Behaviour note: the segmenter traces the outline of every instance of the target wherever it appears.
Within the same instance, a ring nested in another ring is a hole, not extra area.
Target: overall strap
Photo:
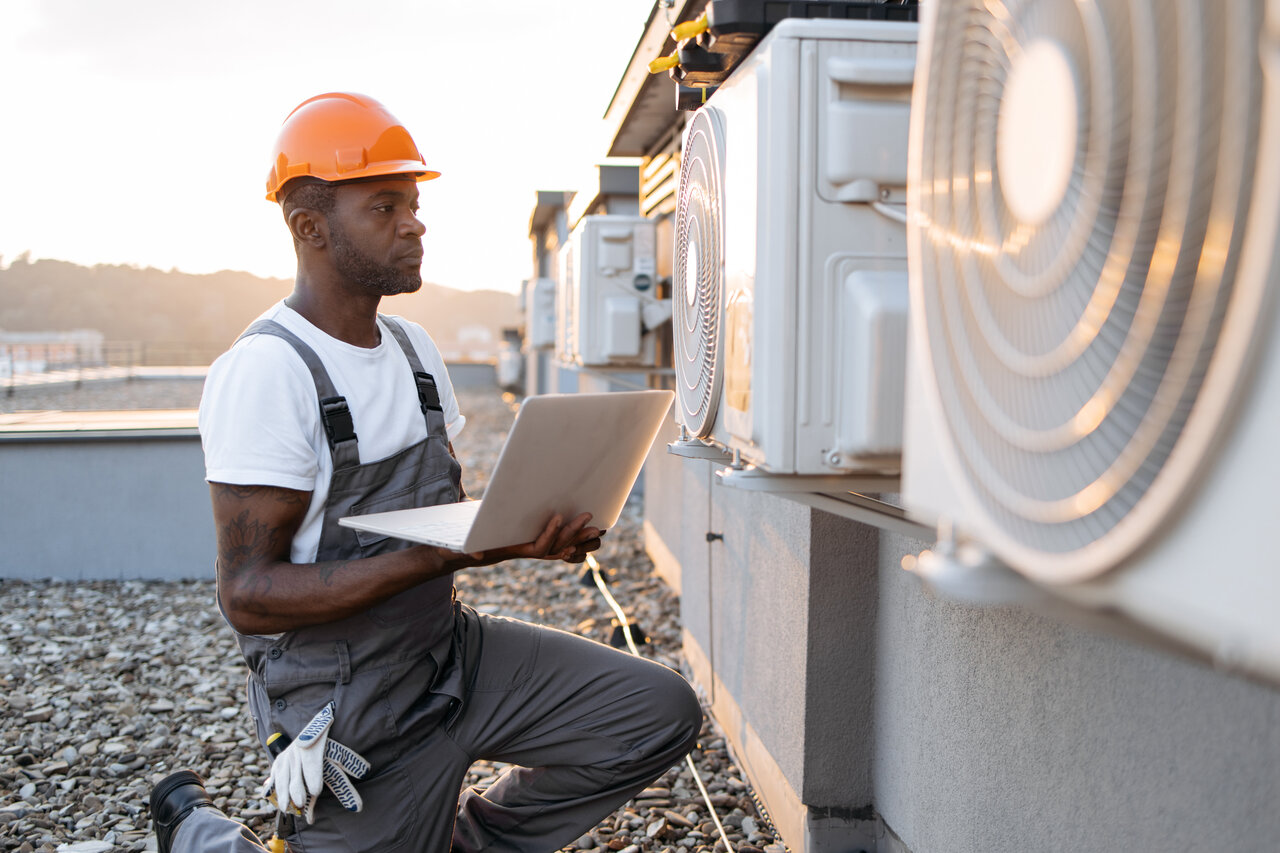
[[[319,401],[320,417],[330,448],[335,470],[360,464],[357,438],[347,400],[338,393],[329,375],[318,356],[311,347],[282,325],[272,320],[260,320],[245,330],[237,341],[251,335],[264,334],[278,337],[289,343],[299,355],[311,373]]]
[[[431,374],[427,373],[405,331],[398,321],[386,315],[379,315],[407,357],[414,375],[421,409],[427,420],[429,432],[431,428],[431,412],[443,413],[442,407],[435,378]]]

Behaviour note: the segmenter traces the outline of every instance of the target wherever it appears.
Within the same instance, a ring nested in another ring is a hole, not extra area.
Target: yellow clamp
[[[657,74],[675,67],[679,65],[679,61],[678,52],[674,52],[667,56],[660,57],[650,62],[648,67],[651,74]]]
[[[672,38],[678,42],[684,41],[695,37],[708,29],[709,25],[708,15],[705,13],[695,20],[682,23],[675,26],[672,31]]]
[[[710,28],[708,17],[706,12],[697,19],[675,25],[670,36],[677,42],[682,42],[695,37]],[[670,54],[651,61],[648,66],[650,73],[655,74],[677,67],[680,63],[677,50]]]

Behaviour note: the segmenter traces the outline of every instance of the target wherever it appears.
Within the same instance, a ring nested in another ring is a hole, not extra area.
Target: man
[[[210,370],[199,417],[218,538],[218,601],[250,668],[249,703],[261,742],[281,733],[271,778],[278,801],[303,811],[287,841],[297,850],[552,851],[573,840],[679,760],[698,736],[702,714],[690,687],[672,671],[581,638],[516,621],[482,616],[453,600],[452,572],[518,557],[580,562],[601,540],[588,515],[551,519],[534,543],[468,555],[357,532],[337,525],[341,516],[461,500],[461,472],[450,443],[465,425],[439,352],[420,326],[377,314],[381,297],[420,289],[423,227],[418,218],[418,182],[434,178],[404,127],[380,104],[364,96],[334,92],[305,101],[287,117],[278,140],[266,198],[280,203],[299,261],[291,296],[266,312]],[[197,776],[186,770],[161,782],[151,796],[161,851],[258,847],[248,832],[213,808]],[[466,770],[477,758],[519,764],[485,791],[459,793]]]

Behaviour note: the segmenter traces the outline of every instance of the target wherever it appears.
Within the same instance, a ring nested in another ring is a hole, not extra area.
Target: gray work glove
[[[314,822],[314,808],[323,786],[328,788],[347,811],[362,811],[363,803],[350,778],[361,779],[370,771],[370,764],[355,751],[328,737],[328,731],[334,721],[335,703],[329,702],[313,718],[290,744],[274,759],[270,773],[259,795],[266,796],[274,789],[278,809],[302,814],[308,823]]]

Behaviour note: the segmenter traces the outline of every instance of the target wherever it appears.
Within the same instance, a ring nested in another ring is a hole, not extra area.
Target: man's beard
[[[417,292],[423,283],[419,269],[404,270],[392,265],[384,265],[362,253],[348,237],[337,222],[330,218],[330,238],[336,270],[347,279],[383,296]]]

